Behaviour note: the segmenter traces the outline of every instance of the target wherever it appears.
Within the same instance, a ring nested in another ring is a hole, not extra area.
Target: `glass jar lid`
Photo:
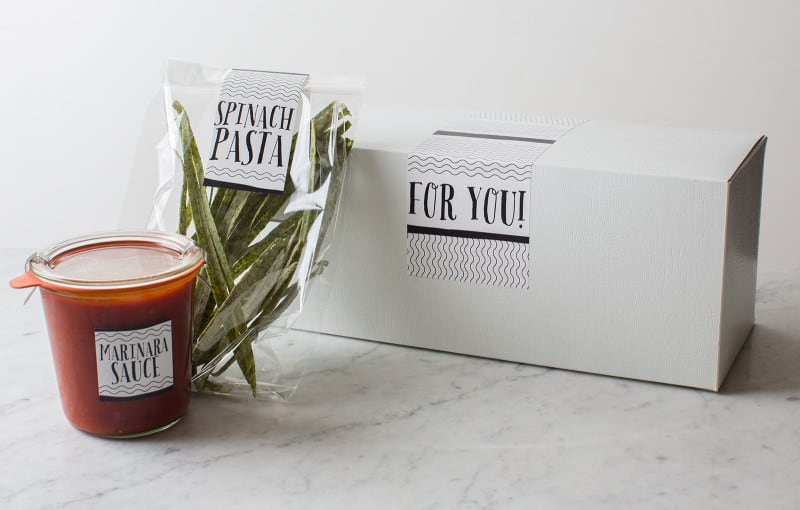
[[[118,232],[93,235],[71,239],[39,251],[28,259],[26,270],[41,281],[41,285],[61,288],[100,289],[125,288],[146,285],[171,279],[200,267],[203,261],[202,249],[191,239],[178,234],[154,231]]]

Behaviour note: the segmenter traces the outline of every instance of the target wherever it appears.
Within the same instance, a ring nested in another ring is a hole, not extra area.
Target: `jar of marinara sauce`
[[[107,437],[137,437],[161,431],[177,423],[186,412],[190,398],[192,315],[193,292],[197,275],[204,263],[202,251],[190,238],[163,232],[119,232],[71,239],[40,251],[28,259],[25,273],[10,282],[13,288],[39,287],[41,293],[64,414],[73,426],[86,432]]]

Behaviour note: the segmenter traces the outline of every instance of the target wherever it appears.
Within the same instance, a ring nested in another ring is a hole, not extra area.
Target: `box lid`
[[[573,129],[557,140],[536,162],[537,167],[566,168],[633,175],[643,175],[720,182],[727,182],[762,136],[757,134],[720,132],[716,131],[594,121],[589,121]],[[357,148],[407,153],[436,131],[467,115],[456,110],[411,108],[399,106],[372,104],[362,110],[357,140]],[[508,122],[528,122],[536,117],[508,115]]]
[[[576,127],[553,144],[535,163],[540,167],[558,167],[601,171],[605,172],[724,182],[729,180],[761,137],[761,135],[729,133],[695,129],[676,128],[591,121]]]

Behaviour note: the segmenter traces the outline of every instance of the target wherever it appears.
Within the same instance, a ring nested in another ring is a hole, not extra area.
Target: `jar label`
[[[172,328],[170,320],[144,328],[132,330],[96,330],[95,335],[97,362],[98,390],[100,400],[115,400],[140,398],[167,390],[173,386]]]

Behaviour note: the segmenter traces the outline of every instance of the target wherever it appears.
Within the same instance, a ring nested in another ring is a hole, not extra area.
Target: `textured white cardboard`
[[[374,121],[368,136],[354,152],[347,179],[329,268],[330,288],[310,295],[295,327],[337,335],[600,374],[718,390],[754,322],[755,283],[765,138],[761,136],[587,121],[560,138],[535,163],[531,188],[530,285],[527,290],[407,276],[406,268],[407,154],[447,119],[406,115],[407,122],[394,115],[382,131]]]

